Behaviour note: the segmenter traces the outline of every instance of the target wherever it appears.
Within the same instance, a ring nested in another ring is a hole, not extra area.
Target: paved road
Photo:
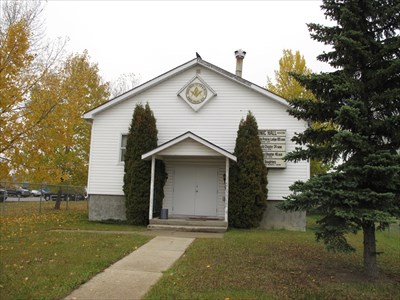
[[[12,196],[8,196],[8,199],[7,197],[6,202],[16,202],[20,201],[29,202],[38,202],[40,201],[40,197],[20,197],[20,198]],[[45,201],[43,197],[42,200],[43,201]]]
[[[7,197],[6,202],[19,202],[17,201],[24,202],[38,202],[40,201],[40,197],[20,197],[20,198],[12,196],[8,196],[8,199]],[[41,202],[45,202],[45,200],[43,196]],[[70,202],[75,200],[73,200],[71,198]],[[77,201],[81,201],[83,200],[79,200]]]

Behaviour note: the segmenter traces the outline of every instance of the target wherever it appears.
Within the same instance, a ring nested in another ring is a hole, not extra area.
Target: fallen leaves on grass
[[[38,209],[37,203],[19,202],[2,203],[3,207],[0,213],[0,281],[3,285],[1,292],[1,299],[59,299],[64,297],[76,287],[120,258],[129,253],[149,239],[143,236],[110,234],[105,236],[94,233],[83,233],[78,231],[64,232],[56,232],[51,229],[67,226],[78,228],[82,224],[87,224],[87,202],[70,203],[68,210],[53,210],[54,203],[43,203],[41,213]],[[103,224],[92,223],[92,228],[103,228]],[[124,225],[117,225],[120,227],[124,228]]]

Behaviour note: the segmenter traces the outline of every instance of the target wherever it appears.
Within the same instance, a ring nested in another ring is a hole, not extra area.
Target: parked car
[[[70,195],[70,200],[86,200],[86,195],[81,193],[78,193]]]
[[[78,194],[80,193],[75,194],[65,193],[66,194],[61,194],[61,200],[66,201],[72,201],[85,200],[86,198],[84,194]],[[44,196],[46,200],[51,200],[56,201],[58,197],[58,193],[54,193],[52,194],[50,193]]]
[[[31,191],[30,190],[25,188],[20,187],[15,189],[9,188],[7,189],[7,193],[10,198],[10,196],[21,197],[29,197],[31,195]]]
[[[45,196],[45,194],[49,191],[47,191],[44,189],[34,189],[36,190],[31,190],[31,196],[36,197]]]
[[[3,188],[0,188],[0,202],[4,202],[7,198],[8,197],[7,190]]]
[[[40,195],[42,194],[40,190],[31,190],[31,196],[36,197],[42,196]]]

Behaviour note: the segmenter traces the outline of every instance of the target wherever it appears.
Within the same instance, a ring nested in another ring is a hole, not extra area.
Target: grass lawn
[[[116,261],[142,245],[151,238],[133,234],[108,234],[88,233],[75,231],[67,232],[57,232],[52,229],[80,229],[103,230],[139,230],[143,228],[124,225],[112,224],[100,224],[87,221],[87,201],[80,202],[70,202],[66,211],[66,202],[63,202],[61,211],[54,211],[54,202],[43,202],[41,213],[39,213],[39,202],[11,202],[1,203],[0,220],[0,299],[59,299],[66,296],[75,288]]]
[[[147,299],[349,299],[400,299],[400,230],[377,233],[378,251],[384,252],[378,259],[381,275],[378,280],[371,281],[362,276],[362,234],[348,237],[358,252],[350,254],[339,254],[329,253],[324,250],[323,244],[315,242],[313,230],[315,226],[315,217],[309,217],[308,232],[249,230],[229,230],[223,239],[196,239],[185,254],[171,269],[166,272],[160,281],[147,295]],[[87,202],[70,202],[67,211],[65,201],[60,211],[53,210],[54,202],[43,202],[40,214],[38,203],[19,202],[9,203],[0,203],[0,299],[59,299],[65,297],[75,288],[150,239],[144,236],[132,234],[103,234],[82,232],[83,230],[126,231],[144,230],[143,228],[118,224],[101,224],[87,221]],[[70,229],[70,231],[55,231],[53,229]]]
[[[146,299],[333,299],[400,299],[400,232],[377,232],[378,250],[384,252],[378,259],[381,277],[373,282],[362,275],[362,235],[349,236],[349,240],[357,249],[357,253],[347,254],[326,252],[322,243],[316,243],[312,229],[315,224],[315,217],[309,217],[309,230],[305,232],[249,230],[231,230],[226,233],[224,239],[196,239],[185,254],[163,277],[146,296]]]

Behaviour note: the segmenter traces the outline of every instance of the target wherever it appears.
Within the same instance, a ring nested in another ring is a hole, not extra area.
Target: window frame
[[[123,133],[120,135],[119,144],[119,151],[118,160],[119,164],[124,164],[125,160],[124,159],[126,152],[126,146],[128,134],[127,133]],[[124,141],[124,137],[125,139],[125,145],[123,145]]]

